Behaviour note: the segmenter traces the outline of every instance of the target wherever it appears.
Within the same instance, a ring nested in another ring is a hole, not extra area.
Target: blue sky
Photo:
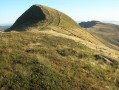
[[[91,20],[108,21],[119,21],[119,0],[1,0],[0,3],[0,24],[5,24],[14,23],[17,18],[25,11],[31,6],[34,4],[40,4],[48,6],[56,9],[61,11],[65,13],[71,17],[76,21],[86,21]]]

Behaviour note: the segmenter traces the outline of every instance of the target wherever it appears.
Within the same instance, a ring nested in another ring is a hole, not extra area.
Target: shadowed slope
[[[26,12],[22,14],[22,16],[18,18],[11,28],[9,29],[10,31],[14,29],[19,31],[20,30],[21,30],[30,26],[39,22],[40,21],[47,19],[46,18],[43,12],[40,7],[38,7],[34,5],[33,6],[29,8]]]
[[[97,21],[89,21],[87,22],[83,22],[79,23],[80,26],[84,28],[90,28],[94,26],[99,22]]]

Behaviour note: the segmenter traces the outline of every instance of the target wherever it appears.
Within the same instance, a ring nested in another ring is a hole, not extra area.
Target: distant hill
[[[0,26],[0,31],[3,31],[11,27],[9,26]]]
[[[80,26],[87,29],[92,35],[95,35],[99,37],[100,39],[101,37],[100,41],[104,43],[106,45],[110,47],[110,48],[117,49],[119,50],[118,45],[119,47],[119,25],[112,24],[108,23],[104,23],[97,21],[88,21],[90,22],[85,22],[79,23]]]
[[[99,21],[90,21],[86,22],[83,22],[79,23],[80,26],[84,28],[90,28],[96,25]]]

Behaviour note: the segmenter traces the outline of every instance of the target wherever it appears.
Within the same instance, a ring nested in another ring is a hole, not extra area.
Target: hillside
[[[118,77],[119,69],[119,52],[115,50],[109,48],[102,43],[92,35],[80,27],[76,22],[66,15],[54,9],[45,6],[39,5],[34,5],[30,8],[17,19],[13,26],[8,29],[4,32],[0,33],[0,71],[0,89],[3,90],[106,90],[113,89],[115,90],[119,88],[119,75]]]
[[[80,26],[87,29],[91,34],[98,36],[97,38],[107,46],[114,49],[119,50],[119,46],[118,48],[119,44],[119,26],[117,25],[107,23],[103,23],[98,21],[88,21],[90,22],[85,22],[79,23]]]
[[[113,63],[113,65],[111,65],[107,62],[103,61],[103,59],[96,59],[95,55],[100,55],[100,53],[93,50],[92,50],[79,42],[75,42],[74,40],[68,39],[64,37],[52,35],[44,32],[39,32],[35,33],[31,32],[13,32],[9,33],[4,33],[0,34],[0,44],[1,42],[0,49],[0,89],[13,90],[24,90],[22,89],[29,90],[29,89],[36,90],[77,90],[84,89],[82,90],[97,89],[105,90],[112,89],[117,89],[119,86],[119,75],[118,77],[119,69],[119,62],[116,61],[112,59],[110,59]]]
[[[118,52],[107,47],[92,35],[86,31],[79,27],[79,25],[72,19],[68,16],[59,11],[56,10],[48,7],[46,6],[38,5],[34,5],[32,6],[19,17],[13,25],[14,26],[12,26],[7,30],[6,31],[6,32],[11,31],[26,31],[31,32],[48,31],[53,31],[55,34],[55,32],[65,34],[69,36],[72,36],[77,38],[80,39],[80,42],[92,49],[94,49],[100,51],[106,55],[108,56],[111,52],[112,55],[110,56],[117,59],[119,55],[119,52]]]
[[[24,13],[18,18],[14,24],[10,29],[11,31],[12,29],[15,30],[19,31],[24,30],[28,30],[30,28],[35,27],[35,29],[37,28],[39,30],[43,28],[49,28],[53,26],[55,27],[59,27],[65,29],[70,29],[68,28],[72,29],[79,28],[79,27],[76,22],[66,15],[61,12],[58,11],[54,9],[52,9],[48,7],[40,5],[34,5],[32,6]]]
[[[8,31],[33,31],[33,32],[45,30],[47,31],[48,30],[57,32],[73,36],[79,37],[85,40],[87,39],[89,41],[95,42],[96,40],[87,32],[81,29],[77,23],[72,19],[68,16],[59,11],[56,10],[45,6],[39,5],[34,5],[32,6],[18,18],[14,24],[7,30],[6,29],[6,33]],[[99,42],[97,41],[97,43],[101,43]]]

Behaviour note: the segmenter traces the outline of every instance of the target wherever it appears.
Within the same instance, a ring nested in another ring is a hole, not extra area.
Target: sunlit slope
[[[119,69],[119,64],[118,59],[119,53],[116,51],[108,48],[92,35],[78,26],[71,18],[64,14],[58,11],[48,7],[39,5],[34,5],[23,14],[18,19],[13,26],[4,32],[0,33],[0,89],[3,90],[95,90],[100,89],[98,90],[118,89],[119,85],[119,75],[118,77]]]
[[[100,53],[94,50],[92,50],[79,42],[75,41],[70,38],[69,39],[63,36],[64,35],[59,35],[55,36],[55,35],[44,32],[36,32],[38,33],[30,32],[8,32],[6,33],[0,33],[0,65],[0,89],[7,90],[25,90],[40,90],[38,89],[45,90],[82,90],[80,89],[87,90],[98,89],[103,90],[114,89],[118,89],[119,85],[119,75],[118,77],[119,69],[119,62],[116,61],[110,58],[109,59],[114,63],[111,65],[107,62],[103,61],[103,59],[96,59],[95,55],[100,55]]]
[[[112,55],[110,56],[117,59],[119,54],[119,52],[117,52],[113,50],[112,50],[103,44],[101,42],[88,32],[79,27],[79,25],[77,25],[77,23],[68,16],[59,11],[56,10],[42,5],[34,5],[30,8],[18,18],[11,28],[5,31],[29,31],[38,33],[36,32],[41,31],[52,31],[63,34],[70,36],[72,36],[76,38],[79,38],[81,43],[82,43],[92,49],[94,49],[98,51],[100,51],[105,54],[108,55],[111,53]]]
[[[99,22],[93,21],[89,22],[81,23],[80,24],[82,27],[87,29],[91,34],[95,35],[100,38],[99,40],[105,44],[107,46],[111,48],[119,50],[119,46],[118,48],[119,44],[119,26],[117,25],[106,23]],[[102,39],[104,40],[101,40]]]
[[[95,42],[96,40],[87,32],[83,30],[78,26],[76,22],[66,15],[56,10],[45,6],[39,5],[34,5],[30,8],[17,19],[13,26],[9,29],[6,31],[27,31],[46,30],[44,29],[52,30],[62,33],[75,36],[79,37],[86,40],[86,39],[90,41]]]
[[[59,11],[56,10],[45,6],[39,5],[34,5],[30,8],[18,18],[14,24],[10,29],[6,30],[7,31],[32,31],[34,32],[39,31],[43,31],[48,30],[55,31],[59,33],[65,34],[70,36],[74,36],[79,38],[83,40],[85,41],[83,42],[87,42],[87,46],[91,47],[92,46],[88,45],[88,42],[91,43],[95,44],[95,47],[94,45],[93,48],[97,47],[96,45],[101,46],[100,48],[103,47],[101,48],[105,47],[104,48],[106,47],[100,42],[96,39],[90,34],[89,33],[78,26],[77,23],[68,16]]]

